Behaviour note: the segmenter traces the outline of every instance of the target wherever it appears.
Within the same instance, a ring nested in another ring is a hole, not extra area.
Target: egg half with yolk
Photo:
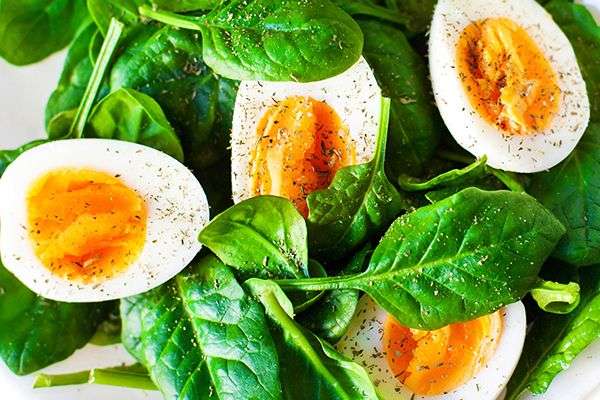
[[[379,124],[381,91],[371,69],[363,57],[355,65],[340,75],[322,81],[306,83],[245,81],[240,84],[236,100],[232,126],[232,186],[234,202],[238,202],[257,195],[275,195],[288,198],[305,217],[308,213],[306,198],[310,193],[328,187],[339,168],[366,162],[373,157]]]
[[[519,360],[526,333],[526,316],[523,304],[518,302],[508,306],[495,313],[467,322],[454,324],[432,331],[410,329],[401,325],[365,294],[360,300],[353,320],[348,331],[336,345],[338,350],[365,368],[382,399],[389,400],[435,399],[440,400],[457,400],[464,399],[495,400],[503,391]]]
[[[79,139],[50,142],[26,151],[11,164],[0,179],[0,252],[4,266],[33,291],[44,297],[59,301],[86,302],[116,299],[144,292],[163,283],[185,268],[201,248],[196,236],[208,221],[208,203],[203,189],[189,170],[175,159],[154,149],[129,142],[98,139]]]
[[[534,0],[440,0],[437,4],[431,26],[429,45],[430,70],[434,93],[438,107],[447,127],[460,145],[477,157],[487,156],[489,165],[504,170],[527,173],[542,171],[551,168],[567,157],[575,147],[586,129],[590,115],[590,106],[585,84],[571,44],[549,14]]]

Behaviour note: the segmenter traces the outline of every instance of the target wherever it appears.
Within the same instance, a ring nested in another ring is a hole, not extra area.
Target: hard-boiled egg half
[[[46,298],[70,302],[88,302],[115,299],[141,293],[161,284],[183,270],[201,248],[196,236],[209,219],[207,198],[200,184],[186,167],[168,155],[148,147],[128,142],[98,139],[78,139],[50,142],[26,151],[9,166],[0,180],[0,252],[4,266],[33,291]]]
[[[567,157],[575,147],[587,127],[590,115],[590,107],[585,84],[570,42],[551,17],[535,0],[440,0],[437,4],[431,26],[429,45],[430,72],[437,105],[449,130],[460,145],[477,157],[487,156],[489,166],[511,171],[529,173],[549,169]]]
[[[289,198],[303,215],[308,215],[306,197],[310,193],[328,186],[339,169],[346,166],[367,162],[373,157],[379,125],[381,92],[371,68],[362,57],[355,65],[340,75],[322,81],[307,83],[243,81],[237,95],[232,126],[232,185],[234,201],[238,202],[254,196],[269,194]]]
[[[518,362],[526,335],[526,316],[523,304],[518,302],[508,306],[495,313],[468,322],[453,324],[434,331],[423,331],[406,328],[398,323],[366,295],[361,298],[349,331],[335,346],[345,355],[365,367],[382,399],[387,400],[410,400],[414,399],[433,400],[461,400],[465,399],[494,400],[501,394]]]

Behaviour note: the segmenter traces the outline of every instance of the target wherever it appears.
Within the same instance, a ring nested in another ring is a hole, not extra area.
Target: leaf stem
[[[88,384],[96,384],[113,386],[145,390],[158,390],[156,386],[149,377],[147,373],[141,372],[134,366],[130,367],[122,367],[102,369],[94,369],[87,371],[82,371],[73,373],[52,375],[48,374],[41,374],[37,376],[33,384],[33,388],[46,388],[62,386]]]
[[[176,13],[159,10],[156,10],[150,6],[146,5],[141,5],[138,10],[141,16],[172,26],[184,29],[200,31],[201,29],[201,25],[202,17],[193,17],[181,15]]]
[[[385,97],[381,97],[381,112],[380,116],[378,136],[377,135],[376,152],[377,158],[376,163],[375,170],[378,170],[381,164],[385,161],[387,142],[389,126],[390,115],[391,109],[391,100]]]
[[[70,138],[81,138],[83,134],[87,120],[93,106],[96,97],[110,63],[112,57],[116,49],[123,31],[124,25],[113,17],[111,22],[93,70],[82,100],[80,104],[70,129],[68,136]]]
[[[349,279],[357,275],[348,275],[346,276],[334,276],[330,277],[308,278],[297,279],[275,280],[274,282],[279,285],[282,289],[290,291],[318,291],[338,289],[346,289],[351,287],[348,283]]]

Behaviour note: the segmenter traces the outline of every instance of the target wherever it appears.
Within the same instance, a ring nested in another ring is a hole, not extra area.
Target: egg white
[[[4,266],[31,290],[46,298],[68,302],[89,302],[110,300],[130,296],[147,291],[167,281],[185,268],[202,247],[196,237],[209,220],[209,207],[204,191],[192,173],[178,161],[159,151],[142,145],[121,141],[98,139],[76,139],[50,142],[29,150],[16,159],[7,169],[0,180],[0,252]],[[42,264],[35,254],[33,243],[29,236],[26,198],[33,183],[48,172],[63,168],[90,169],[117,176],[130,188],[134,190],[145,200],[148,211],[146,240],[140,255],[126,270],[110,278],[85,283],[69,280],[53,274]]]
[[[526,321],[525,308],[520,301],[505,307],[502,311],[503,328],[499,343],[493,355],[479,372],[468,381],[454,390],[443,395],[431,396],[423,396],[413,395],[407,388],[402,385],[389,368],[384,354],[383,341],[384,325],[388,314],[369,297],[365,294],[360,300],[354,318],[348,331],[335,346],[342,353],[365,367],[383,400],[410,400],[414,399],[429,400],[461,400],[465,399],[494,400],[502,393],[520,358],[526,334]]]
[[[283,82],[241,81],[236,100],[232,125],[232,189],[234,202],[239,202],[252,196],[250,184],[252,165],[251,155],[257,143],[257,125],[270,107],[290,96],[309,96],[317,100],[325,102],[335,110],[343,124],[348,127],[352,145],[356,149],[357,163],[369,162],[374,155],[377,136],[379,127],[381,90],[371,69],[365,59],[361,57],[355,65],[340,75],[321,81],[305,83]]]
[[[590,107],[585,84],[572,47],[568,39],[544,8],[534,0],[440,0],[437,4],[431,26],[429,45],[430,70],[434,93],[439,110],[449,130],[460,145],[478,158],[487,155],[489,165],[500,169],[525,173],[537,172],[551,168],[567,157],[575,147],[586,129],[590,115]],[[559,109],[548,128],[533,135],[509,135],[483,119],[471,105],[458,74],[456,66],[456,45],[463,30],[475,20],[506,17],[521,26],[537,44],[556,73],[561,94]]]

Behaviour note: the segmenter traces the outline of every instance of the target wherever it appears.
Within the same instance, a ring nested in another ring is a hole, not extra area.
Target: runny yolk
[[[526,135],[541,131],[548,127],[559,108],[560,93],[555,72],[538,46],[525,30],[514,22],[506,18],[492,18],[474,22],[467,26],[461,34],[457,46],[457,69],[470,103],[483,119],[494,124],[506,133],[516,135]]]
[[[502,319],[499,312],[469,322],[453,324],[434,331],[423,331],[405,328],[388,315],[384,328],[383,341],[387,362],[390,369],[403,385],[417,395],[439,395],[457,388],[475,375],[493,355],[503,328]]]
[[[145,242],[147,218],[147,210],[144,200],[135,191],[128,187],[117,177],[101,172],[84,169],[59,169],[46,174],[36,181],[28,194],[27,207],[30,237],[33,242],[35,253],[42,263],[53,273],[71,280],[87,282],[108,278],[126,269],[140,254]]]
[[[288,198],[305,217],[309,214],[306,199],[310,193],[328,186],[339,169],[355,162],[355,151],[350,147],[348,131],[335,111],[326,103],[309,97],[291,96],[279,102],[267,110],[257,127],[257,144],[251,156],[251,194],[258,195],[270,194]]]

